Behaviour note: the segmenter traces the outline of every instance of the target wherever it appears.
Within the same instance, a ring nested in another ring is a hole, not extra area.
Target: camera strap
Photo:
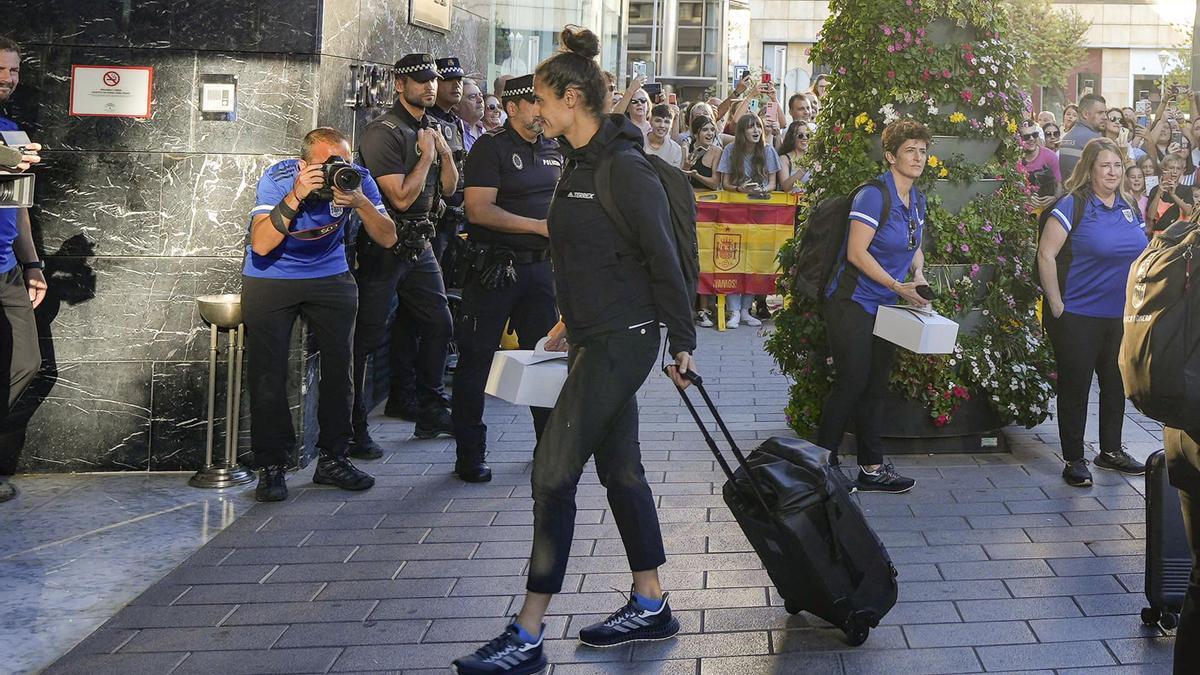
[[[304,240],[312,240],[324,237],[338,230],[345,222],[347,218],[341,217],[335,222],[324,226],[297,231],[288,232],[293,238]]]
[[[293,235],[288,228],[289,222],[295,219],[299,212],[286,204],[286,196],[269,212],[269,218],[273,226],[277,231],[285,236]]]

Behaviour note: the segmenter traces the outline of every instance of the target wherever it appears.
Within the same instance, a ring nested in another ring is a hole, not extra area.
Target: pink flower
[[[840,75],[846,75],[847,72],[845,67],[840,67],[839,66],[838,71]]]
[[[894,44],[889,44],[887,47],[887,51],[890,53],[894,53],[896,50],[896,45]]]
[[[975,278],[979,273],[981,268],[979,264],[976,263],[972,265],[970,273],[970,277]]]
[[[935,426],[942,427],[949,423],[949,419],[947,415],[939,415],[934,421]],[[911,0],[907,0],[907,1],[911,3]]]
[[[921,74],[921,78],[924,80],[930,80],[931,78],[931,73],[928,68],[925,68]]]
[[[917,30],[917,34],[921,37],[925,37],[927,33],[927,31],[923,28],[918,28]]]
[[[942,76],[945,78],[950,78],[951,76],[951,71],[948,69],[944,69],[942,72]],[[932,52],[932,47],[930,49]]]
[[[984,232],[991,232],[993,228],[991,224],[985,223],[986,224],[982,228]]]
[[[964,253],[969,253],[970,250],[968,245],[967,244],[963,244],[960,246],[960,250]]]
[[[887,77],[890,79],[894,79],[896,76],[896,74],[894,70],[889,70],[887,73]]]
[[[974,95],[972,91],[968,89],[963,91],[961,95],[964,101],[968,101],[968,102],[972,101]]]
[[[906,0],[906,5],[910,7],[913,6],[913,0]]]
[[[885,25],[882,28],[883,34],[886,36],[890,36],[892,33],[892,29]]]

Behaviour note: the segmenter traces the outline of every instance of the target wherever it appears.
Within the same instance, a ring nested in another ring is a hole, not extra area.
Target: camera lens
[[[332,184],[341,190],[347,192],[356,190],[362,184],[362,177],[352,166],[344,166],[335,170],[332,177]]]

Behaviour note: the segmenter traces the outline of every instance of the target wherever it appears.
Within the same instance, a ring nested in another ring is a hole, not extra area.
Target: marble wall
[[[208,333],[193,304],[197,294],[238,291],[247,219],[258,178],[269,164],[294,153],[303,135],[315,125],[336,126],[353,135],[380,111],[345,107],[352,63],[390,64],[409,50],[445,55],[451,44],[469,69],[484,60],[487,28],[484,18],[457,8],[449,37],[408,25],[405,0],[0,0],[0,15],[32,17],[18,31],[0,28],[25,47],[21,83],[5,112],[48,148],[32,214],[35,237],[46,261],[51,293],[38,313],[45,362],[43,372],[0,437],[0,473],[18,456],[20,472],[197,469],[203,458]],[[69,117],[67,110],[71,64],[147,65],[155,68],[153,112],[151,119]],[[296,454],[301,465],[311,456],[316,355],[307,353],[298,330],[292,376],[295,417],[310,440]],[[205,121],[198,112],[198,82],[206,74],[238,75],[238,108],[236,121]]]

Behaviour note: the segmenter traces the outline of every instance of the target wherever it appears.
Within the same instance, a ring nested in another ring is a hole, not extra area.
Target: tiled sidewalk
[[[553,601],[547,623],[547,653],[557,675],[605,672],[674,673],[958,673],[1004,671],[1111,673],[1168,673],[1172,640],[1140,625],[1144,539],[1142,481],[1097,471],[1098,486],[1081,491],[1061,484],[1053,423],[1033,430],[1008,430],[1012,454],[896,457],[896,464],[921,481],[909,495],[863,495],[860,500],[900,568],[901,601],[863,647],[847,648],[840,632],[807,615],[789,616],[718,494],[724,480],[668,381],[654,375],[640,395],[644,464],[659,504],[669,557],[663,576],[684,631],[676,640],[594,651],[573,639],[580,626],[621,605],[629,583],[626,559],[601,486],[590,470],[579,488],[578,526],[565,592]],[[375,436],[391,451],[384,460],[363,465],[379,478],[375,489],[357,495],[309,484],[310,471],[289,478],[293,496],[287,503],[254,507],[46,672],[199,673],[445,672],[450,660],[495,635],[519,605],[531,536],[529,468],[533,435],[526,411],[489,400],[492,484],[467,486],[452,478],[453,442],[408,440],[412,425],[377,419]],[[786,432],[782,411],[787,386],[752,329],[721,333],[702,331],[698,363],[732,428],[745,445]],[[1125,427],[1131,453],[1143,457],[1159,446],[1157,425],[1131,414]]]

